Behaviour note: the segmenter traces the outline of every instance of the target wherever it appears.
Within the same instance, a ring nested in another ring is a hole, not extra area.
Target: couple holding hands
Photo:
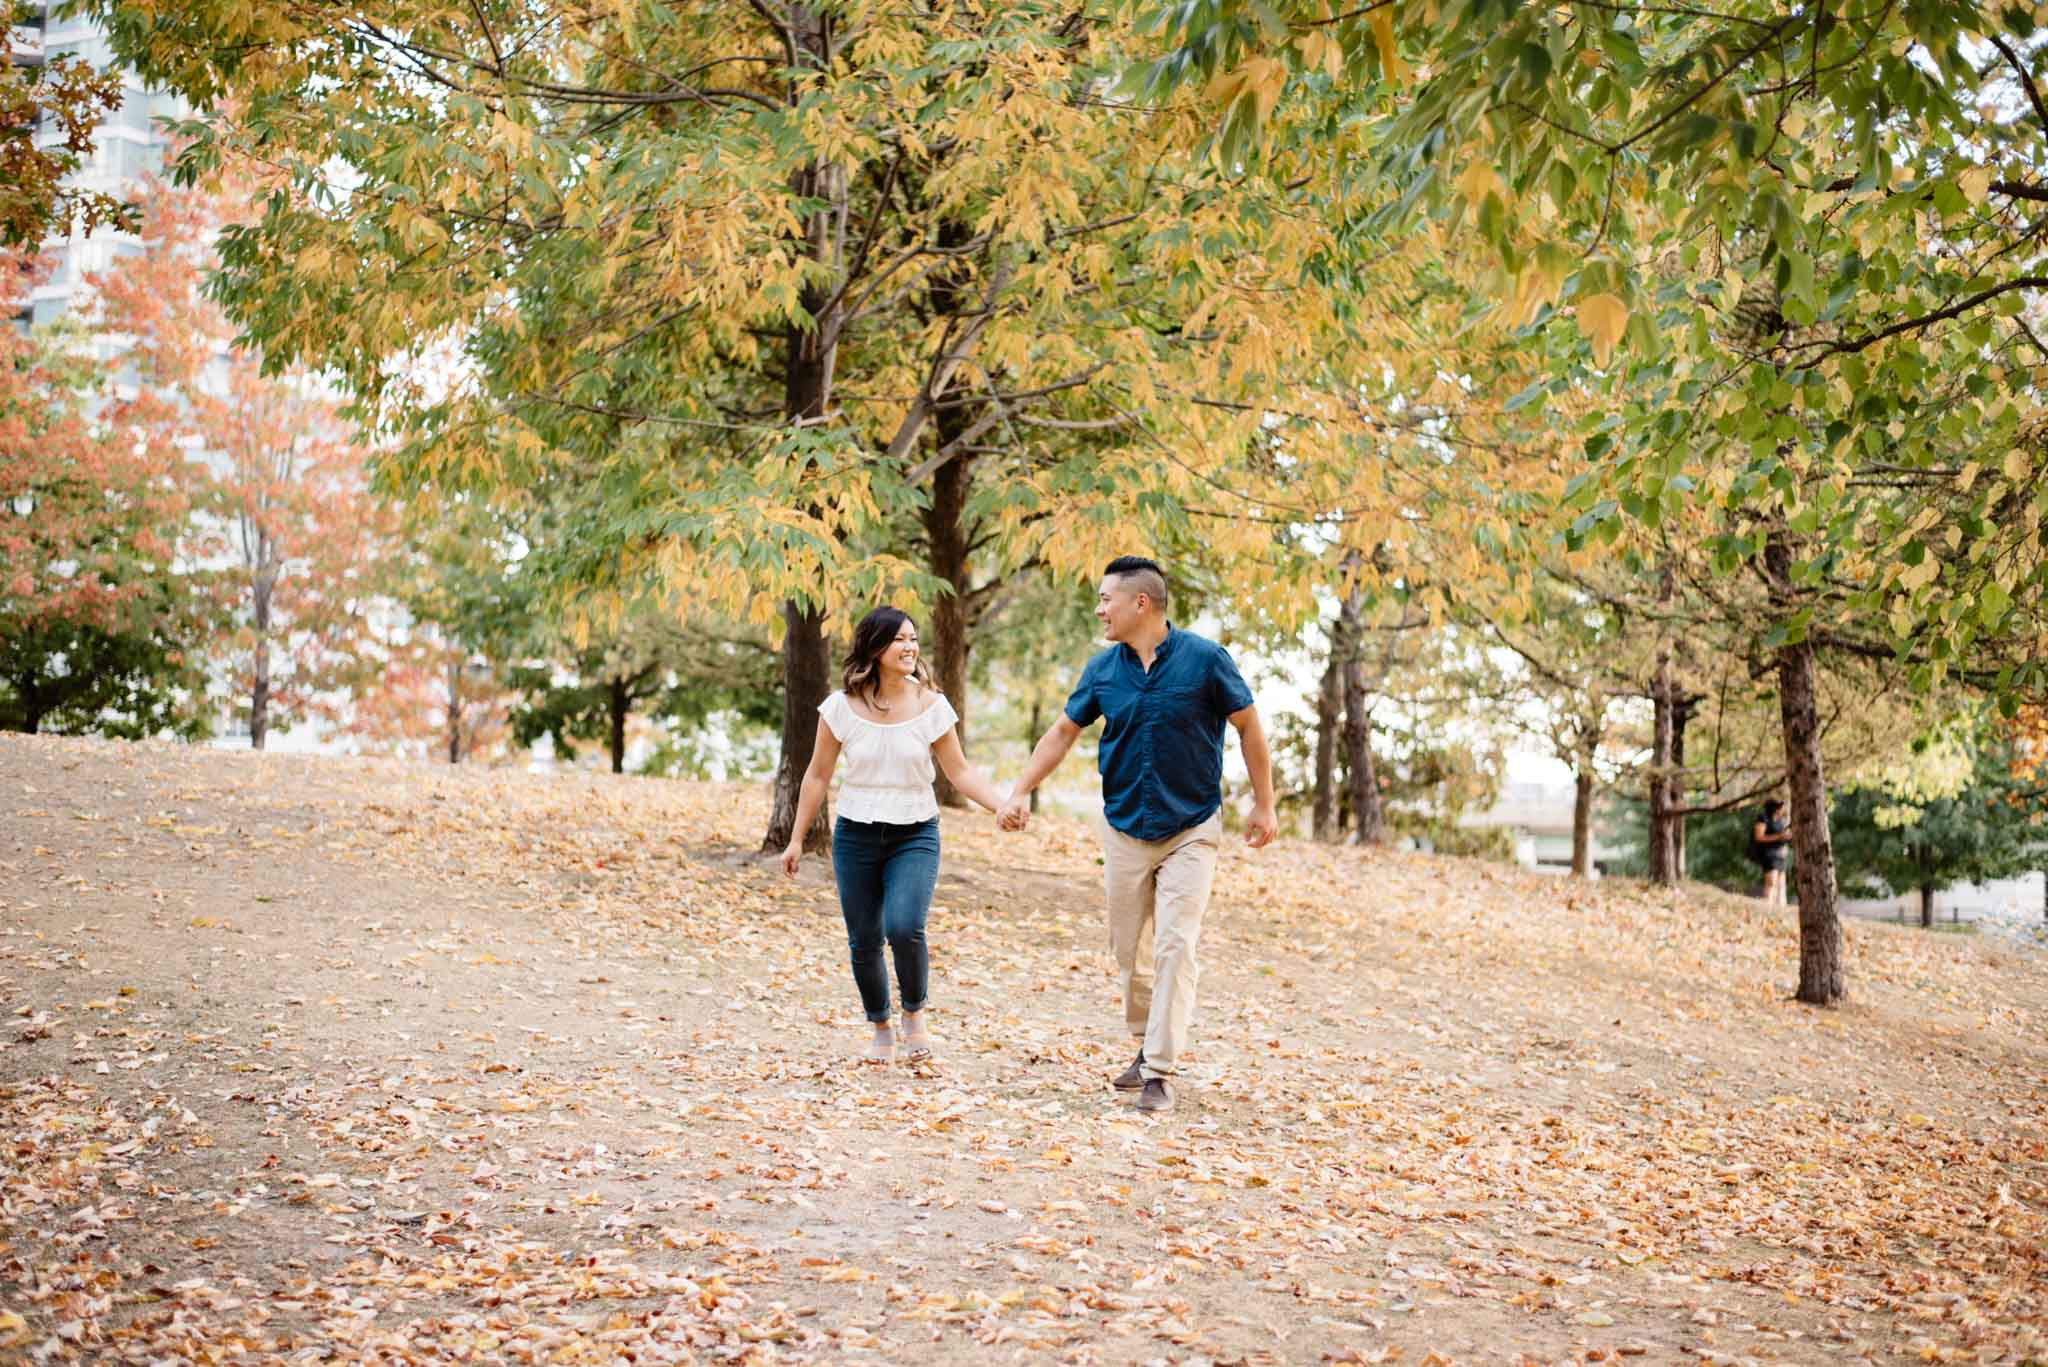
[[[1273,838],[1276,820],[1269,751],[1251,693],[1224,647],[1169,623],[1166,576],[1153,560],[1122,556],[1105,567],[1095,612],[1109,647],[1090,659],[1059,717],[1038,743],[1006,800],[963,753],[952,705],[932,687],[921,662],[916,627],[894,607],[875,608],[858,623],[839,690],[822,704],[814,754],[801,786],[792,839],[780,862],[791,877],[800,865],[802,836],[815,819],[842,753],[847,763],[831,850],[855,980],[875,1035],[865,1058],[885,1063],[897,1055],[883,945],[893,957],[903,1016],[900,1042],[909,1063],[932,1056],[924,1019],[929,975],[925,925],[939,864],[938,806],[932,789],[934,758],[960,792],[998,815],[1003,830],[1020,830],[1028,821],[1028,795],[1059,765],[1084,730],[1099,718],[1106,722],[1098,749],[1104,804],[1101,834],[1108,927],[1121,976],[1127,1028],[1141,1043],[1136,1059],[1113,1081],[1116,1089],[1139,1092],[1139,1109],[1164,1112],[1173,1106],[1171,1087],[1192,1015],[1198,974],[1197,945],[1219,845],[1224,725],[1237,728],[1255,796],[1246,842],[1256,849]]]

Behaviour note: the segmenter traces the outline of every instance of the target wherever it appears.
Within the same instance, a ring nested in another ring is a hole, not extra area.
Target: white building
[[[1483,812],[1466,814],[1459,824],[1468,829],[1502,829],[1508,834],[1516,864],[1541,872],[1569,872],[1572,860],[1573,826],[1576,791],[1573,783],[1533,777],[1510,777],[1502,786],[1494,806]],[[1596,804],[1591,835],[1591,852],[1597,874],[1603,861],[1624,852],[1605,838]]]

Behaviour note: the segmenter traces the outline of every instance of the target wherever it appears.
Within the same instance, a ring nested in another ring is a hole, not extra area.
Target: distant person
[[[1101,826],[1108,927],[1121,974],[1127,1029],[1142,1042],[1136,1058],[1112,1084],[1119,1090],[1139,1090],[1139,1109],[1168,1111],[1196,997],[1198,937],[1209,898],[1219,838],[1224,724],[1237,728],[1255,797],[1246,840],[1254,849],[1266,845],[1276,830],[1275,802],[1268,747],[1250,691],[1225,648],[1167,621],[1168,587],[1162,567],[1150,559],[1122,556],[1105,567],[1095,611],[1110,647],[1091,658],[1059,717],[1038,743],[1000,815],[1006,829],[1022,829],[1029,819],[1028,795],[1058,766],[1087,726],[1105,719],[1098,757],[1105,807]]]
[[[1762,874],[1761,896],[1769,905],[1786,906],[1785,875],[1788,860],[1789,824],[1785,818],[1785,802],[1774,798],[1768,800],[1753,821],[1749,850],[1752,860],[1758,864]]]
[[[917,628],[903,612],[885,605],[868,612],[857,625],[843,669],[843,687],[821,703],[814,753],[802,781],[792,837],[780,860],[786,874],[794,878],[801,863],[803,836],[819,812],[842,752],[848,769],[840,790],[832,846],[833,870],[848,939],[852,971],[873,1035],[863,1059],[886,1064],[896,1053],[884,943],[893,957],[901,1004],[904,1062],[921,1063],[932,1057],[924,1016],[930,983],[926,923],[940,860],[939,807],[933,790],[934,758],[958,790],[994,813],[1003,801],[989,779],[964,757],[954,708],[933,686],[920,655]]]

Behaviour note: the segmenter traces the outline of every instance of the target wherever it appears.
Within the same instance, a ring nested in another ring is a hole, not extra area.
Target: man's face
[[[1133,591],[1120,576],[1105,576],[1100,583],[1096,616],[1103,627],[1105,639],[1113,644],[1129,640],[1142,620],[1150,600]]]

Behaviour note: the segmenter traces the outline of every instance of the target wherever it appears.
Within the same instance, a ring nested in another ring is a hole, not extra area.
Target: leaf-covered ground
[[[1086,829],[1057,819],[1005,837],[983,816],[950,816],[933,930],[937,1069],[857,1065],[864,1038],[827,871],[814,859],[793,886],[752,856],[765,808],[756,789],[0,737],[0,1361],[1010,1362],[2037,1361],[2048,1357],[2048,963],[2012,946],[1879,924],[1849,925],[1853,1004],[1824,1014],[1794,1006],[1791,914],[1708,893],[1572,885],[1483,864],[1289,844],[1225,852],[1209,926],[1194,1054],[1175,1114],[1143,1117],[1106,1084],[1127,1059]]]

